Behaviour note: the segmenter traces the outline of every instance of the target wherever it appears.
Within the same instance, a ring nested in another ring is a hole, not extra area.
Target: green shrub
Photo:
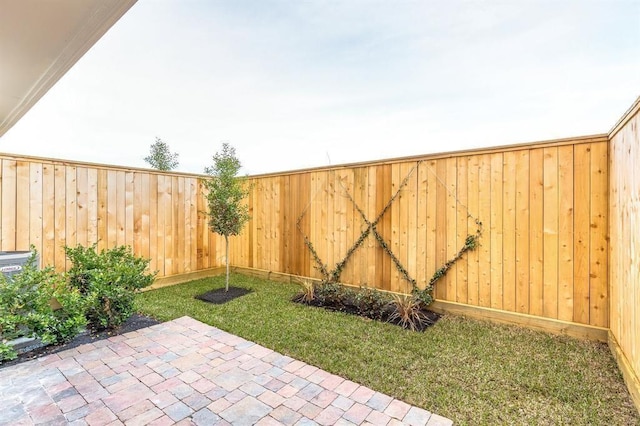
[[[41,339],[44,343],[51,344],[70,340],[87,324],[84,315],[84,301],[79,291],[70,287],[62,275],[58,274],[50,267],[39,270],[35,264],[36,254],[32,249],[33,253],[23,267],[22,272],[11,277],[0,274],[0,361],[4,359],[13,359],[16,355],[12,347],[5,343],[9,340],[23,336],[30,337],[35,336]],[[62,307],[54,311],[50,302],[54,297]]]
[[[91,327],[95,329],[107,329],[116,328],[128,319],[134,312],[134,294],[141,289],[151,285],[155,278],[156,273],[150,274],[145,272],[150,260],[134,256],[129,247],[125,246],[118,247],[98,253],[95,244],[90,247],[79,246],[75,248],[65,247],[66,255],[73,264],[67,275],[71,286],[79,290],[86,299],[86,316]]]

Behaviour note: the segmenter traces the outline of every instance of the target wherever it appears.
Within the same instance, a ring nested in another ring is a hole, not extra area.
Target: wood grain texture
[[[640,98],[615,128],[611,135],[608,166],[609,176],[609,235],[608,250],[609,254],[608,271],[608,297],[610,301],[609,323],[610,331],[610,345],[638,410],[640,410],[640,170]],[[589,264],[597,268],[591,276],[590,289],[595,292],[590,310],[597,318],[601,318],[603,306],[601,296],[605,293],[599,282],[594,281],[604,272],[603,265],[595,263],[604,260],[598,248],[604,244],[602,232],[598,232],[591,241],[596,244],[596,256]],[[591,213],[596,226],[601,227],[603,219],[598,216],[602,213],[601,195],[602,185],[595,190],[601,194],[595,197]],[[605,165],[601,158],[605,153],[601,147],[592,151],[593,156],[598,157],[591,169],[598,176]]]

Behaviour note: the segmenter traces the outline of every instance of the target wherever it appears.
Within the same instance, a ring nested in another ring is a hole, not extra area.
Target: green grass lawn
[[[538,332],[512,326],[496,325],[455,316],[445,316],[423,333],[410,332],[393,325],[297,304],[290,301],[299,287],[235,274],[231,278],[232,285],[253,289],[252,293],[223,305],[214,305],[193,299],[195,295],[224,286],[224,277],[220,276],[142,293],[137,299],[140,312],[164,321],[186,315],[374,389],[454,420],[456,424],[510,424],[640,425],[640,417],[632,403],[621,376],[606,345]]]

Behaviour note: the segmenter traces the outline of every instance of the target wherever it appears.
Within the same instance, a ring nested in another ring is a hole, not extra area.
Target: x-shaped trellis
[[[303,236],[305,244],[309,249],[323,277],[329,282],[338,283],[342,270],[353,254],[371,233],[379,244],[391,258],[394,264],[405,280],[407,280],[415,289],[417,285],[415,279],[411,278],[408,272],[380,234],[377,229],[377,225],[399,195],[404,186],[405,187],[414,171],[421,162],[414,166],[403,180],[396,191],[378,215],[373,222],[369,221],[365,213],[356,202],[342,182],[338,180],[347,197],[352,203],[367,227],[353,245],[349,249],[343,259],[337,263],[335,267],[332,271],[328,271],[326,266],[320,258],[308,237],[304,233],[301,228],[300,223],[306,213],[306,209],[301,214],[296,223],[297,228]]]

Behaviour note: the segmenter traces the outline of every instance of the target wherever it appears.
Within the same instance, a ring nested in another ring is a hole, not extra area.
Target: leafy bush
[[[386,314],[386,308],[390,300],[389,295],[374,289],[372,289],[367,287],[356,292],[353,299],[355,305],[361,314],[373,319],[383,319]]]
[[[150,285],[154,281],[156,273],[145,273],[150,260],[134,256],[129,247],[125,246],[118,247],[98,253],[95,244],[90,247],[78,246],[74,248],[65,247],[66,255],[72,263],[68,276],[70,285],[78,290],[86,299],[86,315],[91,327],[98,330],[118,327],[134,313],[134,295],[137,291]]]
[[[0,361],[4,359],[13,359],[16,355],[12,347],[5,343],[9,340],[23,336],[30,337],[35,335],[45,343],[50,344],[66,341],[74,337],[87,324],[84,315],[84,301],[79,291],[70,287],[62,275],[58,274],[50,267],[39,270],[35,264],[36,254],[32,249],[33,253],[23,267],[22,272],[11,277],[0,274],[0,336],[2,340],[0,347]],[[51,300],[55,298],[62,308],[54,310],[51,305]]]

